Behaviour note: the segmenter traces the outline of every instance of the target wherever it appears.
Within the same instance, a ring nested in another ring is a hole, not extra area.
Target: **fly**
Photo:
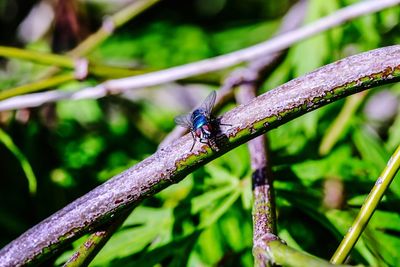
[[[187,114],[177,116],[174,120],[176,124],[184,127],[189,129],[192,135],[193,139],[193,144],[190,150],[191,152],[196,142],[198,138],[200,143],[208,144],[211,148],[213,147],[211,141],[213,140],[215,131],[215,121],[211,114],[216,98],[216,92],[212,91],[198,108]]]

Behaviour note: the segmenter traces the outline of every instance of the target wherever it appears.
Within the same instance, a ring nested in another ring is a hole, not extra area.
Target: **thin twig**
[[[25,175],[27,179],[29,191],[30,194],[35,195],[37,190],[37,180],[33,170],[28,160],[23,153],[13,141],[13,140],[0,126],[0,141],[7,149],[11,151],[18,160]]]
[[[386,167],[378,178],[375,184],[367,198],[361,208],[355,220],[342,241],[336,251],[332,257],[331,262],[335,264],[339,264],[344,262],[365,228],[377,207],[384,194],[389,187],[391,182],[395,177],[400,167],[400,144],[394,153],[389,160]]]
[[[55,101],[61,99],[101,98],[110,94],[116,94],[133,89],[153,86],[186,78],[193,76],[215,71],[236,65],[246,61],[250,61],[269,54],[288,48],[293,44],[321,32],[339,25],[357,17],[373,13],[392,6],[399,4],[400,0],[369,0],[360,2],[337,11],[330,15],[301,28],[278,36],[268,41],[250,47],[217,57],[196,62],[146,74],[132,77],[113,80],[108,81],[95,87],[81,89],[72,94],[65,94],[61,91],[58,96],[52,92],[48,92],[55,97],[43,96],[49,101]],[[0,101],[0,111],[5,110],[39,106],[37,102],[32,101],[29,95],[9,99],[6,101]]]
[[[83,80],[77,77],[76,73],[68,73],[66,74],[54,74],[53,76],[29,83],[19,86],[0,91],[0,100],[7,99],[12,97],[16,97],[24,94],[31,93],[44,90],[49,88],[53,88],[70,81]],[[88,73],[105,78],[111,78],[124,77],[146,73],[147,72],[143,70],[139,70],[127,69],[123,68],[99,65],[91,65],[87,68]],[[86,76],[82,78],[86,78]]]
[[[272,265],[272,259],[265,256],[269,254],[261,253],[257,253],[260,251],[267,251],[270,249],[264,245],[268,244],[265,240],[267,236],[270,239],[276,240],[276,222],[275,205],[273,183],[273,177],[270,164],[269,163],[267,149],[267,141],[265,135],[262,135],[249,141],[248,144],[251,160],[252,174],[253,200],[253,209],[252,213],[253,217],[253,253],[255,260],[255,266],[259,267]],[[245,84],[240,86],[236,96],[236,98],[240,104],[246,104],[256,97],[257,84],[253,83],[251,84]]]
[[[74,69],[74,60],[71,58],[66,56],[55,54],[47,53],[19,48],[3,46],[0,46],[0,56],[4,57],[8,57],[21,59],[30,61],[41,64],[61,67],[70,69]]]
[[[138,0],[130,4],[111,16],[106,18],[102,26],[99,30],[91,35],[75,48],[68,53],[68,56],[39,52],[16,48],[0,46],[0,55],[8,57],[13,57],[32,61],[43,64],[48,64],[53,66],[40,75],[40,80],[24,85],[7,90],[7,98],[13,96],[18,95],[20,88],[28,88],[29,90],[24,89],[25,93],[43,90],[49,88],[49,83],[53,88],[66,82],[66,80],[51,77],[60,71],[59,67],[71,69],[75,69],[76,63],[76,59],[85,56],[99,45],[111,35],[115,29],[121,26],[131,19],[140,14],[145,10],[161,0]],[[144,72],[140,70],[132,70],[92,63],[88,63],[88,73],[99,76],[110,78],[116,78],[142,74]],[[60,99],[69,95],[69,93],[61,93],[62,97],[53,92],[46,96],[38,97],[34,96],[33,99]],[[60,74],[55,77],[61,77]]]
[[[104,246],[114,233],[123,223],[130,214],[133,209],[130,209],[121,214],[111,222],[95,232],[89,236],[86,240],[76,251],[63,266],[66,267],[70,267],[87,266]]]
[[[61,74],[42,80],[36,82],[23,85],[19,86],[6,90],[4,90],[0,91],[0,100],[1,100],[20,95],[46,89],[58,85],[75,80],[75,75],[72,73],[64,73],[66,74]]]
[[[55,66],[72,70],[76,69],[76,63],[77,59],[70,56],[54,54],[19,48],[3,46],[0,46],[0,56],[5,57],[15,58],[29,61],[40,64]],[[124,68],[100,64],[93,62],[88,62],[88,72],[93,75],[105,77],[116,77],[131,76],[141,74],[143,74],[143,71],[141,71]]]
[[[221,118],[221,123],[228,123],[234,125],[221,133],[223,137],[227,137],[218,143],[219,149],[211,149],[208,145],[199,143],[190,151],[193,141],[191,136],[187,135],[177,140],[170,145],[157,151],[151,156],[127,170],[117,175],[38,224],[0,250],[0,262],[7,266],[15,266],[42,261],[54,252],[95,227],[105,223],[125,210],[137,205],[144,199],[151,196],[172,184],[178,182],[195,169],[220,156],[230,150],[254,138],[295,118],[348,95],[376,86],[398,81],[400,80],[400,45],[373,50],[337,61],[316,70],[306,75],[293,80],[259,96],[246,105],[241,105],[226,113]]]

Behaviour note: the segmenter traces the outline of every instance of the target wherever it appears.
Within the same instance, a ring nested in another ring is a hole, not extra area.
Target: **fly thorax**
[[[197,109],[192,113],[191,118],[193,126],[194,129],[196,130],[200,128],[204,125],[208,124],[208,122],[207,118],[204,114],[204,111],[200,109]]]

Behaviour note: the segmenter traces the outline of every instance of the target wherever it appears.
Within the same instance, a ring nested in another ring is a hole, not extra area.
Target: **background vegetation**
[[[155,152],[158,145],[174,126],[173,117],[189,110],[213,89],[217,89],[228,72],[220,72],[179,83],[138,90],[97,100],[61,101],[36,108],[0,112],[0,233],[0,248],[32,226],[111,177]],[[392,84],[328,105],[288,123],[268,133],[275,182],[279,236],[291,246],[329,260],[354,218],[363,201],[400,141],[400,84]],[[251,172],[247,147],[242,146],[194,172],[181,182],[148,199],[134,211],[93,261],[93,266],[150,266],[154,265],[229,266],[252,266]],[[220,0],[176,1],[161,1],[116,31],[88,55],[93,62],[146,71],[166,68],[230,52],[268,39],[276,32],[285,13],[294,1],[230,1]],[[361,18],[292,46],[274,71],[266,79],[262,87],[263,92],[326,64],[347,56],[372,49],[399,43],[400,7]],[[23,35],[22,26],[28,15],[41,1],[4,1],[0,2],[0,45],[17,46],[40,51],[63,52],[72,48],[99,26],[105,14],[111,14],[122,8],[124,1],[80,1],[75,3],[76,9],[66,9],[80,21],[76,32],[62,29],[62,15],[58,14],[41,37],[33,40]],[[400,261],[398,250],[400,246],[400,181],[395,179],[351,257],[350,263],[378,266],[396,266]],[[17,59],[1,58],[0,89],[4,90],[37,80],[48,66]],[[349,0],[311,1],[308,6],[305,22],[313,21],[355,1]],[[83,82],[71,81],[58,86],[59,90],[72,90],[101,82],[105,77],[91,76]],[[47,264],[61,265],[84,239],[75,242],[68,251],[59,255]],[[325,142],[336,131],[338,138],[331,149]],[[344,124],[332,124],[341,112],[347,116]],[[222,108],[227,111],[236,105],[233,100]]]

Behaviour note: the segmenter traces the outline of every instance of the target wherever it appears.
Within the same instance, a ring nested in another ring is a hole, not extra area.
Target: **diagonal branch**
[[[53,102],[62,99],[100,98],[112,94],[116,94],[128,90],[157,85],[182,79],[222,69],[236,65],[246,61],[250,61],[269,54],[288,48],[293,44],[321,32],[339,25],[354,18],[376,12],[399,4],[400,0],[369,0],[355,4],[337,11],[328,16],[307,25],[297,30],[290,31],[262,43],[240,50],[213,58],[208,59],[142,75],[119,79],[110,80],[95,87],[81,89],[75,92],[49,92],[34,94],[38,99],[45,98],[47,102]],[[12,98],[0,102],[0,111],[10,109],[24,108],[37,106],[44,102],[36,102],[31,99],[32,95],[25,95]]]
[[[33,262],[39,262],[73,240],[107,222],[114,216],[131,207],[138,205],[142,200],[183,179],[190,172],[243,143],[284,123],[304,114],[345,96],[376,86],[400,80],[400,45],[374,50],[346,58],[323,67],[280,86],[256,98],[248,104],[239,106],[228,112],[221,117],[221,122],[234,125],[222,133],[227,137],[218,144],[219,150],[212,150],[205,144],[198,143],[190,153],[192,139],[189,134],[177,140],[170,145],[158,150],[155,154],[96,188],[30,229],[0,251],[0,262],[6,266],[15,266]]]
[[[246,70],[246,78],[242,71],[234,71],[228,77],[218,93],[218,106],[222,106],[224,99],[229,99],[228,95],[232,95],[234,87],[239,84],[243,84],[242,87],[248,85],[252,88],[247,89],[250,93],[245,101],[247,102],[255,97],[255,92],[263,80],[262,74],[272,69],[285,52],[281,51],[267,56],[250,63],[250,66]],[[273,192],[272,183],[272,179],[267,180],[268,187],[263,184],[257,184],[253,182],[255,199],[258,204],[253,212],[253,222],[255,231],[254,240],[259,241],[261,233],[272,232],[264,230],[270,226],[275,227],[275,212],[271,192]],[[124,220],[125,220],[129,213],[125,215],[119,216],[102,230],[92,233],[90,237],[84,242],[67,262],[64,267],[78,266],[83,263],[87,265],[101,249],[110,237]],[[301,23],[305,14],[307,1],[302,0],[293,6],[284,17],[280,28],[278,34],[297,28]],[[256,149],[260,142],[264,148],[265,138],[262,135],[249,142],[250,153],[252,156],[252,161],[256,161],[261,164],[254,163],[253,165],[255,171],[253,177],[257,177],[257,174],[264,174],[263,170],[266,169],[266,160],[262,160],[266,153]],[[180,127],[177,127],[160,143],[159,148],[166,146],[186,133],[187,131]],[[271,209],[264,212],[264,207],[268,205]],[[88,247],[87,243],[94,244]],[[264,214],[268,213],[266,220]],[[257,160],[260,156],[261,160]],[[264,181],[263,177],[259,177]],[[251,92],[254,92],[253,96]]]

